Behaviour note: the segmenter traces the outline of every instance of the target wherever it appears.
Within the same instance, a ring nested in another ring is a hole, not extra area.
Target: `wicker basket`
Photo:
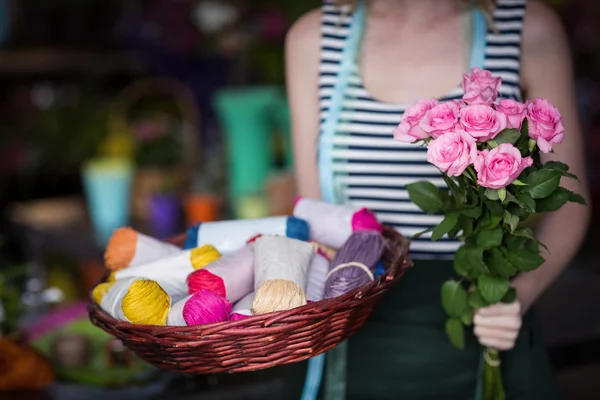
[[[245,372],[268,368],[278,365],[297,362],[313,357],[334,347],[354,334],[364,324],[384,295],[412,264],[408,259],[408,241],[392,228],[383,227],[387,245],[382,261],[388,268],[385,274],[369,284],[338,297],[313,303],[287,311],[254,316],[242,320],[186,327],[157,326],[137,325],[116,320],[101,310],[90,297],[88,308],[91,320],[95,325],[118,338],[143,359],[159,368],[185,373],[195,373],[204,374],[224,372]]]

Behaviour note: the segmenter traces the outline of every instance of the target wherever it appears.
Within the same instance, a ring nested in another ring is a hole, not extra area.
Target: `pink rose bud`
[[[449,176],[460,176],[465,170],[470,165],[475,161],[477,154],[477,145],[475,139],[471,136],[461,130],[453,132],[449,132],[431,141],[428,145],[427,160]]]
[[[496,106],[496,110],[505,114],[507,118],[507,128],[521,129],[523,121],[527,114],[527,108],[526,104],[510,99],[501,99]]]
[[[491,105],[495,100],[497,98],[498,92],[490,87],[486,87],[480,90],[478,89],[474,89],[469,92],[465,93],[462,99],[470,105],[482,104],[485,105]]]
[[[505,114],[495,110],[491,106],[485,105],[469,105],[464,107],[460,111],[460,125],[466,132],[480,142],[485,142],[495,137],[500,132],[506,128],[507,124],[507,118]]]
[[[426,112],[424,116],[421,120],[419,126],[433,138],[437,138],[446,133],[452,131],[457,127],[460,108],[458,102],[450,101],[449,102],[439,103]]]
[[[542,98],[537,98],[533,101],[529,101],[527,104],[528,111],[527,115],[529,135],[532,139],[536,140],[537,144],[541,152],[548,153],[552,151],[552,145],[561,143],[564,136],[564,126],[560,112],[546,99]]]
[[[429,134],[422,129],[418,124],[427,112],[439,102],[435,99],[431,99],[429,100],[423,100],[408,108],[407,108],[402,117],[400,124],[393,130],[394,139],[403,142],[410,143],[428,138]]]
[[[501,77],[493,77],[490,71],[476,67],[472,68],[469,74],[463,74],[463,80],[462,87],[465,94],[474,91],[482,92],[481,91],[486,88],[491,88],[497,94],[501,85]]]
[[[483,187],[494,189],[499,189],[504,188],[513,182],[521,173],[525,169],[533,164],[533,160],[530,156],[522,158],[519,150],[511,144],[505,143],[491,150],[483,150],[478,154],[474,163],[474,167],[477,172],[478,184]]]

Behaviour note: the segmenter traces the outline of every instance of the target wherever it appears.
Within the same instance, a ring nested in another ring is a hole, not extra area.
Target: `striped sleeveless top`
[[[350,75],[340,114],[340,119],[333,137],[332,166],[336,181],[342,188],[340,202],[368,208],[375,212],[381,222],[393,226],[407,237],[440,223],[444,216],[426,214],[410,201],[405,186],[415,181],[426,180],[441,188],[446,188],[440,171],[426,160],[426,147],[418,145],[401,143],[393,139],[392,132],[399,122],[405,107],[375,100],[364,87],[355,64]],[[494,25],[487,30],[483,60],[483,68],[502,78],[500,97],[522,100],[520,85],[520,46],[526,0],[498,0],[493,16]],[[321,132],[331,106],[331,101],[344,47],[347,41],[352,17],[327,0],[322,9],[321,40],[321,57],[319,69],[319,99]],[[458,240],[443,238],[435,242],[430,242],[430,235],[425,235],[411,242],[411,256],[415,259],[450,259],[461,244]],[[458,87],[450,93],[438,99],[441,101],[460,99],[463,94],[462,88]]]

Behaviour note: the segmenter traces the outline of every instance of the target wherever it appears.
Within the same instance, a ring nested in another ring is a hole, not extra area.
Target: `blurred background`
[[[200,221],[290,214],[294,192],[288,109],[285,99],[283,49],[285,33],[296,18],[320,4],[320,0],[0,0],[0,399],[20,398],[25,394],[2,391],[19,374],[27,376],[31,386],[26,398],[57,399],[105,398],[150,399],[277,399],[283,385],[277,374],[268,371],[239,375],[191,377],[155,371],[89,322],[85,308],[86,296],[103,273],[102,250],[114,226],[129,225],[154,237],[167,238]],[[600,254],[597,247],[600,187],[600,0],[548,0],[563,19],[572,44],[580,115],[586,140],[587,161],[595,214],[587,240],[571,267],[541,300],[538,309],[559,387],[566,399],[596,399],[600,390]],[[11,376],[4,367],[7,358],[24,360],[22,370]],[[54,382],[44,390],[35,389],[51,368]],[[42,356],[30,357],[31,348]]]

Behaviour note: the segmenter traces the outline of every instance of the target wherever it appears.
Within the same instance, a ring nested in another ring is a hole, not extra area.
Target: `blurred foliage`
[[[130,125],[131,133],[135,139],[135,160],[137,165],[146,166],[166,167],[178,165],[182,162],[182,146],[181,142],[182,116],[175,102],[170,97],[158,96],[143,100],[134,106],[127,115]]]
[[[37,162],[41,167],[59,170],[64,170],[75,167],[97,155],[100,144],[106,133],[106,124],[107,108],[105,104],[92,97],[83,96],[77,101],[64,102],[58,101],[41,111],[36,120],[33,137],[34,145],[37,152]]]
[[[2,267],[0,270],[0,334],[7,335],[17,331],[19,320],[25,310],[21,301],[21,294],[20,290],[27,276],[27,270],[25,265],[16,265],[11,267]]]

